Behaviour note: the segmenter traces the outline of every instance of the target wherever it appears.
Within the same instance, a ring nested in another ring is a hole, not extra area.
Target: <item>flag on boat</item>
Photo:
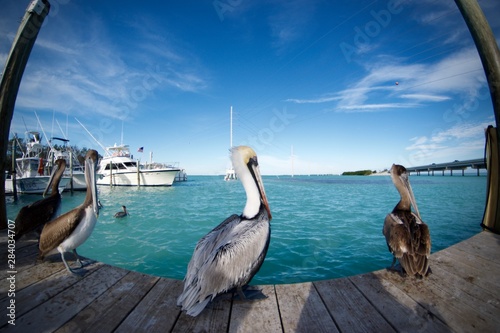
[[[143,152],[143,148],[145,147],[140,147],[137,151],[142,153]]]

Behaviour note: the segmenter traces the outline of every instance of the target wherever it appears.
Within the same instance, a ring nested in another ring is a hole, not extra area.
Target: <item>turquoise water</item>
[[[399,200],[399,195],[388,176],[315,176],[287,177],[265,176],[264,182],[272,213],[270,248],[263,266],[253,280],[252,284],[293,283],[353,275],[387,267],[392,260],[381,231],[384,219]],[[154,275],[178,279],[182,279],[196,243],[200,238],[233,213],[241,213],[245,202],[245,194],[240,181],[224,182],[221,176],[191,176],[188,181],[169,188],[99,187],[99,197],[103,206],[94,233],[78,250],[79,254],[113,265]],[[486,176],[420,176],[412,175],[410,179],[422,218],[430,227],[433,253],[467,238],[482,230],[479,225],[483,217],[486,189]],[[84,193],[63,193],[63,212],[72,209],[83,201]],[[8,217],[13,220],[19,208],[41,197],[25,195],[14,205],[8,197]],[[112,216],[120,210],[121,205],[126,205],[131,216],[117,220]]]

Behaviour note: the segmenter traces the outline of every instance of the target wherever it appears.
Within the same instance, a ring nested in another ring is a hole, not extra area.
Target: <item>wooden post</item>
[[[73,153],[71,149],[69,152],[69,159],[70,177],[70,192],[72,195],[74,190],[73,177]]]
[[[113,174],[112,169],[113,171],[113,164],[111,160],[110,161],[110,188],[113,184],[112,179]]]
[[[28,7],[22,20],[18,30],[6,62],[5,68],[2,75],[0,85],[0,133],[1,138],[0,151],[0,229],[7,228],[7,216],[5,198],[5,162],[8,145],[8,137],[16,99],[22,77],[31,51],[43,22],[45,18],[49,13],[50,7],[48,0],[33,0]]]
[[[137,183],[139,187],[140,185],[140,175],[139,164],[139,160],[137,160],[137,165],[136,163],[137,171]]]
[[[17,201],[18,197],[17,196],[17,186],[16,173],[17,175],[16,166],[16,158],[15,154],[16,148],[17,135],[16,134],[12,143],[12,168],[11,177],[13,189],[13,195],[14,201]]]
[[[500,137],[500,52],[494,35],[479,5],[476,0],[455,0],[456,3],[469,29],[475,43],[482,62],[489,87],[496,123],[496,139]],[[489,190],[484,216],[481,225],[497,233],[500,233],[500,197],[499,193],[500,189],[500,167],[488,168],[488,186]],[[497,140],[492,140],[493,155],[500,156],[500,147]]]

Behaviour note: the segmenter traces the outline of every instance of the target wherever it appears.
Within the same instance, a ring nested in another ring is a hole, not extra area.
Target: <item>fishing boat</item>
[[[176,176],[180,169],[176,167],[160,164],[155,164],[141,165],[138,160],[134,160],[130,153],[129,146],[121,144],[106,148],[107,155],[100,160],[97,173],[98,177],[97,182],[98,185],[127,186],[171,186]]]
[[[57,159],[65,159],[66,163],[66,167],[65,171],[63,175],[70,178],[72,182],[68,182],[65,189],[66,190],[86,191],[86,185],[84,169],[82,165],[75,156],[69,144],[69,140],[64,138],[52,137],[51,141],[56,140],[61,142],[62,148],[58,148],[52,143],[54,142],[49,142],[50,149],[47,158],[47,164],[51,170],[53,165]]]
[[[50,169],[43,157],[43,151],[42,138],[39,132],[35,131],[27,131],[25,140],[26,148],[21,158],[16,158],[16,188],[18,193],[27,194],[43,194],[44,191],[50,179]],[[13,182],[12,178],[8,178],[5,182],[6,193],[13,193]],[[70,177],[63,176],[60,181],[59,190],[62,192],[70,180]]]

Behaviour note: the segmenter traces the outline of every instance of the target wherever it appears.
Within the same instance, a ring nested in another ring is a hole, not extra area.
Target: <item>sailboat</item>
[[[228,169],[226,169],[226,173],[224,179],[225,181],[232,180],[236,180],[237,178],[235,171],[232,166]],[[233,110],[231,105],[230,110],[230,148],[234,147],[233,146],[232,139],[232,114]]]

